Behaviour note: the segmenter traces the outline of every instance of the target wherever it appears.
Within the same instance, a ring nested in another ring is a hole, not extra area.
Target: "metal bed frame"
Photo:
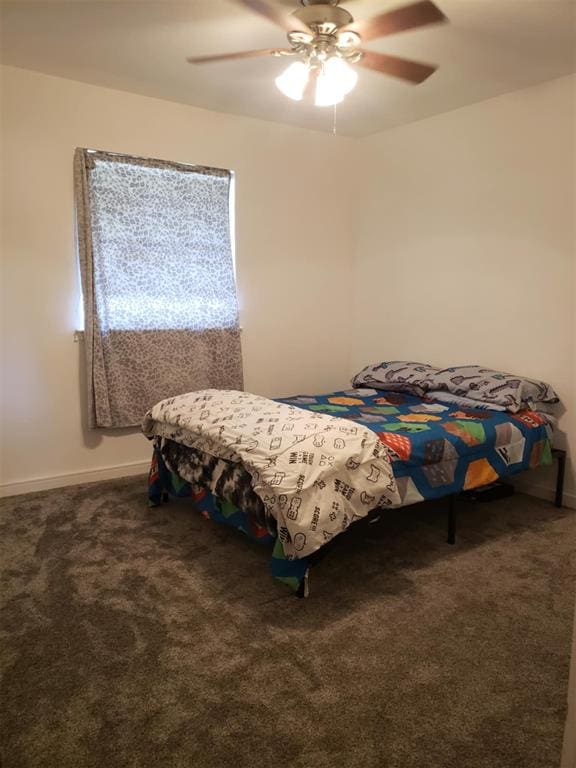
[[[551,454],[557,461],[557,469],[554,506],[560,509],[563,505],[563,499],[566,459],[567,451],[562,449],[552,449]],[[456,543],[456,500],[459,494],[453,494],[448,497],[448,513],[447,536],[447,543],[453,545]]]
[[[563,505],[563,501],[566,459],[567,454],[566,450],[560,449],[551,449],[552,456],[557,462],[557,468],[554,506],[560,509]],[[456,502],[460,494],[452,494],[447,497],[448,504],[447,525],[447,543],[451,545],[456,545]],[[331,547],[332,542],[327,542],[329,543],[309,556],[310,567],[317,565],[328,553]],[[296,593],[297,597],[303,598],[307,596],[308,590],[307,577],[299,589]]]

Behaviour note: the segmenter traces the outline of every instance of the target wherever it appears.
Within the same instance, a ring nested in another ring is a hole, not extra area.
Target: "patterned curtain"
[[[75,150],[74,169],[79,254],[85,314],[85,344],[90,428],[139,426],[146,411],[161,399],[204,388],[243,389],[240,331],[231,244],[229,206],[231,175],[228,171],[79,149]]]

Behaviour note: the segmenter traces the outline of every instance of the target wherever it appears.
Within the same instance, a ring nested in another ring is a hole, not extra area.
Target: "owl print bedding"
[[[231,525],[274,549],[270,567],[274,576],[297,590],[305,580],[311,557],[335,536],[376,509],[403,506],[476,488],[507,476],[551,462],[551,426],[544,415],[527,409],[512,413],[466,407],[410,393],[361,387],[324,395],[304,395],[273,401],[243,392],[204,390],[160,402],[146,416],[142,430],[155,444],[148,495],[152,504],[159,504],[165,495],[191,496],[203,516]]]

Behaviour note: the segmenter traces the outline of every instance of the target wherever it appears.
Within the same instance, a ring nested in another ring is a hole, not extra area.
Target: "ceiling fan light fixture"
[[[348,93],[352,91],[356,84],[358,79],[357,72],[341,58],[336,56],[329,59],[323,64],[322,69],[317,78],[316,90],[315,105],[319,107],[332,106],[341,102]]]
[[[295,101],[301,101],[309,78],[309,68],[303,61],[298,61],[293,63],[279,76],[275,80],[276,85],[281,92],[289,98]]]
[[[339,32],[337,36],[338,42],[338,48],[343,49],[358,48],[362,42],[361,38],[356,32],[352,31],[344,30],[346,31]]]

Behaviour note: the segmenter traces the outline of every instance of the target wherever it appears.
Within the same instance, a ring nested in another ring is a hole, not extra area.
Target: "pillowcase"
[[[416,362],[396,361],[386,361],[380,363],[369,365],[353,377],[352,386],[356,388],[368,386],[372,388],[390,391],[407,392],[421,397],[430,387],[431,375],[441,370],[429,365]]]
[[[551,386],[544,382],[530,379],[473,365],[467,365],[436,370],[433,375],[433,385],[430,389],[447,391],[455,395],[486,403],[501,405],[508,411],[513,413],[537,403],[559,403],[559,398]]]
[[[475,400],[469,397],[459,396],[443,390],[431,390],[426,393],[426,398],[443,403],[456,405],[465,408],[469,408],[504,412],[507,410],[504,406],[493,403],[489,403]]]

